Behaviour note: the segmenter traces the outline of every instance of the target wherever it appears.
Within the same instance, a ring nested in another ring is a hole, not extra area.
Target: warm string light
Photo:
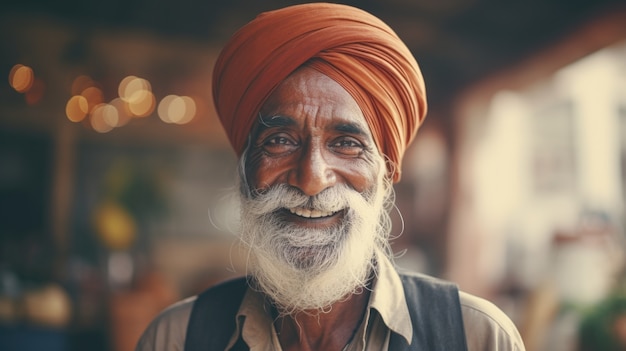
[[[73,122],[79,122],[83,120],[87,115],[89,111],[89,105],[87,100],[84,96],[80,95],[73,95],[68,101],[66,105],[66,115],[69,120]]]
[[[31,67],[21,64],[16,64],[11,69],[9,73],[9,83],[12,88],[19,93],[24,94],[24,97],[27,104],[34,105],[38,103],[42,98],[45,92],[45,85],[43,81],[35,76],[33,69]]]
[[[161,119],[162,120],[167,123],[184,124],[188,123],[196,115],[196,105],[194,100],[190,97],[186,96],[168,95],[161,100],[158,107],[158,114]]]
[[[104,102],[104,95],[102,90],[94,80],[87,76],[82,75],[77,77],[73,82],[71,91],[73,95],[68,101],[66,107],[66,117],[73,122],[80,122],[89,116],[89,123],[94,130],[101,133],[105,133],[125,125],[135,118],[149,117],[154,111],[157,105],[155,96],[152,91],[150,82],[146,79],[131,75],[122,79],[118,86],[118,96],[109,102]],[[168,95],[158,103],[158,115],[162,121],[172,124],[187,124],[195,117],[197,109],[195,101],[191,97],[174,95]]]
[[[98,83],[87,75],[79,75],[73,81],[71,87],[71,96],[66,103],[65,112],[69,121],[77,123],[81,122],[88,118],[88,123],[96,132],[105,133],[128,124],[134,118],[142,118],[150,116],[156,111],[162,121],[169,124],[187,124],[196,116],[198,108],[196,101],[191,97],[171,94],[166,96],[157,104],[155,95],[152,91],[151,83],[147,80],[133,75],[129,75],[121,80],[118,87],[118,96],[109,102],[105,101],[104,92]],[[32,68],[22,64],[15,64],[9,72],[9,84],[16,91],[23,94],[27,103],[33,105],[40,101],[45,91],[45,85],[44,81],[36,77]]]
[[[11,68],[9,75],[9,83],[13,89],[20,93],[25,93],[32,87],[34,79],[34,73],[31,67],[26,66],[22,64],[16,64]]]
[[[120,98],[127,103],[130,111],[135,117],[145,117],[149,115],[154,111],[155,105],[155,97],[151,90],[151,84],[145,79],[134,76],[127,76],[119,83],[118,92]]]
[[[67,101],[66,111],[67,117],[71,122],[81,122],[85,117],[90,116],[90,125],[96,132],[105,133],[125,125],[133,118],[141,118],[150,116],[154,111],[157,104],[150,82],[146,79],[130,75],[121,80],[117,89],[118,96],[108,103],[104,102],[102,91],[92,79],[86,76],[77,76],[72,85],[72,97]],[[168,95],[162,99],[158,106],[158,114],[162,121],[167,123],[184,124],[188,123],[196,116],[196,102],[188,96]]]

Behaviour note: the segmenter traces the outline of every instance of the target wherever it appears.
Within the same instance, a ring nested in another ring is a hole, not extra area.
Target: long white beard
[[[366,287],[373,265],[374,252],[378,248],[387,247],[389,228],[389,217],[384,205],[388,194],[381,182],[368,194],[361,194],[345,186],[334,186],[313,197],[309,197],[286,185],[278,185],[252,197],[241,195],[241,239],[250,250],[249,273],[254,277],[259,289],[269,296],[283,315],[301,311],[328,311],[333,303],[344,299]],[[337,227],[318,229],[305,228],[282,220],[278,213],[280,209],[302,207],[334,212],[344,210],[343,219]]]

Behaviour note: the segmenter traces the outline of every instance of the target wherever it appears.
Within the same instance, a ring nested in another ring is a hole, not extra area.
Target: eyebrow
[[[336,125],[332,127],[337,131],[350,134],[361,135],[365,136],[369,134],[359,125],[355,123],[343,123]]]

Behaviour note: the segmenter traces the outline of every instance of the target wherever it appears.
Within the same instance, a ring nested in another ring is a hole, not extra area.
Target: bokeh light
[[[149,115],[154,111],[156,103],[155,98],[152,92],[148,91],[136,92],[138,93],[133,94],[133,99],[128,102],[128,106],[133,115],[137,117],[145,117]]]
[[[154,95],[151,90],[151,84],[145,79],[131,75],[123,78],[118,87],[118,93],[120,98],[128,104],[128,108],[133,115],[137,117],[144,117],[150,115],[154,110],[156,103]]]
[[[117,109],[118,117],[118,121],[115,127],[121,127],[127,124],[133,117],[128,105],[125,101],[118,97],[114,99],[109,103]]]
[[[195,117],[197,109],[196,104],[194,99],[188,96],[183,96],[182,98],[185,104],[185,112],[186,112],[182,119],[181,119],[177,122],[180,124],[184,124],[188,123]]]
[[[126,101],[130,103],[136,100],[143,100],[143,95],[147,94],[147,92],[151,92],[151,86],[149,82],[145,79],[134,76],[126,76],[120,83],[118,89],[118,93],[121,98]]]
[[[34,79],[34,74],[33,69],[29,67],[21,64],[17,64],[12,67],[9,76],[9,83],[13,89],[20,93],[24,93],[28,91],[32,86]]]
[[[139,79],[138,77],[132,75],[128,76],[127,76],[120,81],[118,88],[118,95],[123,99],[127,101],[132,92],[131,83]]]
[[[112,118],[110,114],[110,110],[105,106],[111,106],[106,104],[97,104],[93,109],[91,115],[90,121],[92,128],[96,131],[100,133],[106,133],[112,130],[114,127],[109,124],[107,120],[111,120]]]
[[[168,95],[160,101],[158,108],[158,114],[161,120],[167,123],[185,124],[192,120],[196,113],[196,105],[194,100],[187,96]]]
[[[73,122],[80,122],[85,118],[88,113],[88,101],[84,96],[80,95],[73,95],[68,101],[66,105],[66,115],[69,120]]]
[[[119,123],[119,115],[118,111],[116,107],[110,104],[104,104],[99,107],[99,113],[102,113],[103,119],[106,124],[113,128],[117,127]]]
[[[127,76],[120,81],[118,88],[119,97],[115,97],[108,104],[105,100],[105,95],[99,83],[86,74],[81,74],[74,78],[71,85],[72,96],[68,100],[65,107],[66,117],[72,122],[82,122],[89,116],[89,123],[94,130],[100,133],[105,133],[127,124],[135,117],[146,117],[152,114],[156,109],[161,120],[170,124],[185,124],[193,120],[202,106],[198,104],[196,100],[190,96],[168,95],[158,103],[152,90],[151,83],[146,79],[131,75]],[[9,81],[12,87],[17,91],[25,93],[26,102],[31,105],[37,104],[43,98],[46,88],[44,81],[35,77],[33,71],[30,67],[17,63],[12,69],[9,76]]]
[[[101,89],[95,86],[90,86],[82,91],[81,94],[87,100],[88,104],[88,112],[92,112],[95,107],[100,104],[104,103],[104,95]]]

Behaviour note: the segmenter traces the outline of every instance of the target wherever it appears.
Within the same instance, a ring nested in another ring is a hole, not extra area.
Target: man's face
[[[288,309],[324,308],[363,284],[371,270],[373,253],[380,241],[380,222],[386,193],[383,186],[384,162],[376,147],[362,112],[350,94],[332,79],[310,68],[304,68],[297,71],[280,84],[262,107],[260,120],[252,133],[251,145],[245,160],[245,178],[251,194],[242,196],[242,238],[250,246],[254,259],[254,273],[266,291],[275,290],[278,295],[286,294],[291,296],[271,296]],[[326,288],[327,296],[322,296],[319,284],[334,284]]]
[[[310,68],[304,68],[295,72],[277,87],[262,107],[260,120],[253,131],[250,152],[246,161],[246,176],[250,186],[258,192],[278,184],[286,184],[298,189],[307,196],[314,196],[331,187],[343,184],[361,193],[369,191],[375,187],[380,174],[382,158],[377,150],[367,123],[357,103],[345,89],[328,77]],[[305,226],[316,227],[330,225],[340,219],[342,213],[326,214],[311,213],[302,209],[287,209],[283,220]]]

